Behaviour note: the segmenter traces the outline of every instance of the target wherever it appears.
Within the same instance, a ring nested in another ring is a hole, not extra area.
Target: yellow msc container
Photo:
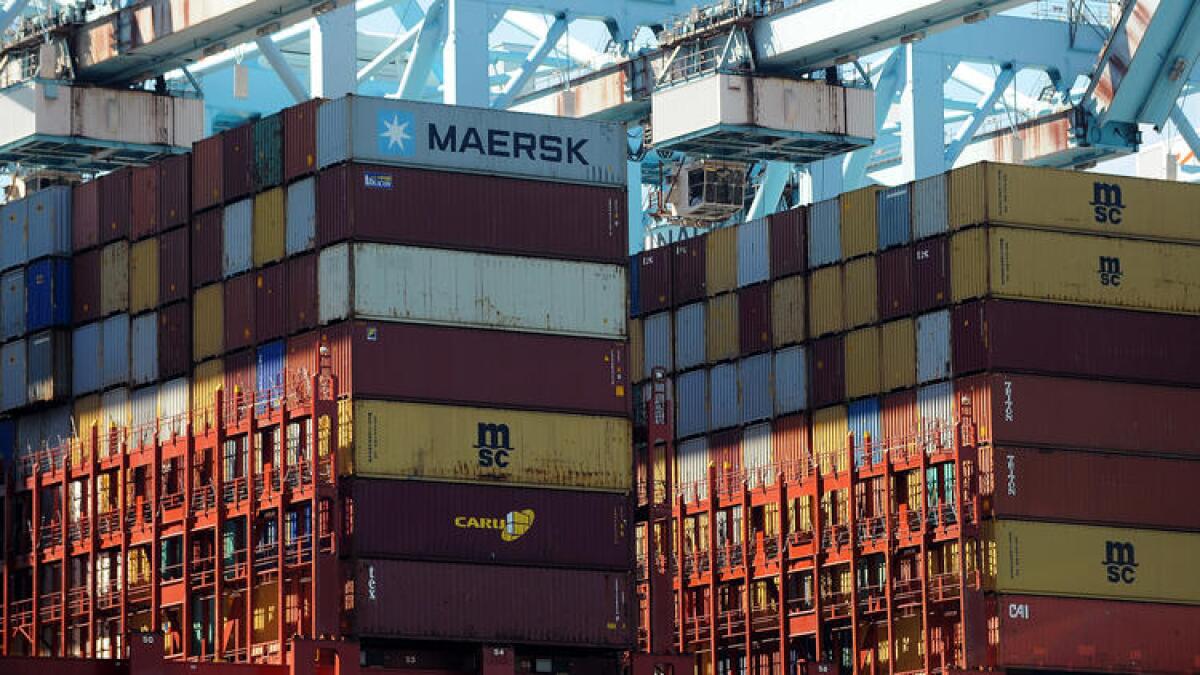
[[[285,205],[283,188],[278,187],[256,195],[254,202],[252,245],[253,264],[258,267],[283,258],[285,246]]]
[[[847,399],[852,399],[880,393],[880,331],[878,327],[867,327],[845,334],[844,345],[845,391]]]
[[[1200,246],[1012,228],[971,228],[955,233],[951,239],[951,265],[952,295],[955,302],[977,297],[988,296],[1188,314],[1200,312]]]
[[[343,470],[354,475],[384,478],[476,482],[626,492],[632,488],[631,427],[629,420],[619,418],[379,401],[354,401],[352,414],[353,450],[342,455],[351,461]]]
[[[949,175],[950,227],[957,228],[986,223],[999,223],[1049,229],[1176,241],[1199,242],[1200,186],[1185,183],[995,163],[979,163],[952,171]]]
[[[891,391],[915,386],[916,351],[915,344],[915,324],[913,319],[907,318],[883,324],[880,328],[880,381],[881,391]]]
[[[129,245],[127,241],[120,241],[109,244],[101,250],[101,282],[100,307],[101,315],[105,315],[128,311],[129,305]]]
[[[641,381],[644,377],[644,344],[642,320],[637,318],[628,320],[630,361],[631,375],[631,381],[636,382]]]
[[[839,405],[818,410],[813,413],[812,421],[813,452],[816,457],[820,473],[824,475],[834,472],[845,472],[849,466],[848,443],[848,422],[846,405]]]
[[[771,290],[771,315],[773,343],[776,348],[804,341],[806,337],[805,323],[806,317],[806,302],[804,277],[798,275],[775,280]]]
[[[810,336],[814,338],[843,331],[845,326],[843,308],[842,266],[836,265],[819,269],[811,272],[809,282],[809,320]]]
[[[219,282],[197,290],[193,297],[193,354],[194,362],[199,362],[208,358],[220,355],[224,350],[223,284]]]
[[[877,185],[842,194],[839,199],[841,208],[841,253],[844,260],[874,252],[878,249],[877,200],[876,195],[881,189]]]
[[[711,296],[735,290],[737,283],[737,229],[732,227],[714,229],[706,236],[706,283],[707,293]]]
[[[158,305],[159,291],[159,246],[156,237],[131,244],[129,255],[129,300],[130,312],[135,314],[153,309]]]
[[[224,380],[223,359],[217,358],[194,365],[191,384],[192,408],[196,427],[198,432],[203,430],[206,425],[216,424],[215,409],[217,391],[223,388]]]
[[[843,306],[845,328],[849,329],[878,322],[878,287],[876,257],[872,256],[858,258],[844,263],[843,282],[844,299]]]
[[[992,590],[999,592],[1189,604],[1200,604],[1200,533],[1177,532],[1024,521],[997,521],[989,527],[988,539],[995,548],[995,567],[988,576]]]
[[[709,299],[706,316],[706,358],[709,363],[735,358],[739,352],[739,321],[737,295],[732,292]]]

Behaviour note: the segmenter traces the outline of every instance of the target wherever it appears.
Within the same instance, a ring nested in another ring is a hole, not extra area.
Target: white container
[[[774,483],[776,469],[773,465],[771,425],[767,422],[749,426],[744,429],[742,437],[742,466],[745,473],[748,486],[752,488]]]
[[[643,376],[648,378],[652,375],[654,368],[661,367],[667,372],[673,372],[673,367],[671,355],[672,339],[672,316],[670,311],[667,311],[644,317],[643,322],[644,350],[644,371]]]
[[[158,380],[158,339],[157,312],[151,312],[132,319],[130,340],[131,348],[131,380],[134,385],[146,384]]]
[[[708,490],[708,473],[709,457],[707,437],[704,436],[681,442],[677,447],[677,456],[679,493],[685,500],[706,499]]]
[[[287,186],[286,201],[285,249],[288,256],[314,248],[316,211],[315,200],[315,178],[309,177]]]
[[[940,174],[915,181],[912,188],[912,211],[914,239],[920,239],[948,232],[947,183],[947,174]]]
[[[222,218],[223,237],[222,244],[223,275],[227,278],[249,270],[253,264],[253,236],[252,232],[253,212],[253,199],[245,199],[233,203],[225,207]]]
[[[953,382],[948,381],[917,388],[918,415],[918,425],[921,437],[920,444],[927,452],[933,452],[940,448],[944,449],[952,447],[954,432],[954,401]]]
[[[841,257],[840,215],[841,211],[840,201],[835,198],[814,203],[809,210],[808,256],[808,267],[815,268],[837,262]]]
[[[741,224],[737,228],[737,286],[742,287],[766,281],[770,275],[770,260],[768,226],[768,218],[761,218]]]
[[[949,310],[943,310],[918,316],[916,321],[917,337],[917,380],[922,384],[946,378],[950,376],[951,358],[950,316]]]
[[[101,397],[100,432],[100,441],[101,457],[107,457],[115,455],[120,449],[120,445],[126,432],[131,425],[130,410],[130,390],[126,387],[120,387],[103,393]]]
[[[173,436],[183,436],[186,432],[187,418],[190,407],[190,382],[188,377],[181,377],[162,383],[159,388],[159,418],[160,438],[162,442],[168,442]]]
[[[128,441],[130,449],[151,445],[155,437],[156,420],[158,412],[158,400],[159,388],[156,384],[134,390],[131,399],[130,407],[131,411],[131,428]]]

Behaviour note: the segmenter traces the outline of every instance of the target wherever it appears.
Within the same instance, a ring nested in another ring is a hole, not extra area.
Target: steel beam
[[[1190,11],[1182,23],[1170,49],[1157,72],[1154,86],[1146,96],[1136,121],[1152,124],[1159,128],[1178,109],[1177,103],[1200,55],[1200,5],[1189,3]]]
[[[1016,71],[1012,63],[1003,65],[1001,72],[997,77],[992,91],[981,98],[974,111],[969,117],[966,123],[959,129],[950,145],[945,150],[945,166],[952,167],[967,145],[971,141],[982,124],[993,112],[998,101],[1005,91],[1014,80]]]
[[[1185,114],[1178,105],[1174,105],[1169,114],[1170,121],[1174,123],[1177,129],[1191,151],[1196,157],[1200,157],[1200,136]]]
[[[10,25],[22,14],[28,5],[30,0],[13,0],[9,7],[0,12],[0,34],[7,30]]]
[[[437,48],[440,43],[445,9],[443,0],[435,0],[429,7],[415,39],[415,43],[403,73],[396,96],[405,99],[414,100],[419,98],[431,71]]]
[[[315,97],[335,98],[354,93],[357,87],[357,12],[353,2],[319,15],[310,32],[310,63],[311,95]]]
[[[565,15],[559,15],[547,29],[545,33],[534,46],[522,65],[513,75],[502,91],[491,104],[496,108],[507,108],[515,97],[532,78],[541,64],[557,44],[568,28],[568,21]]]
[[[270,36],[263,36],[256,38],[255,43],[262,54],[296,102],[302,102],[309,98],[308,89],[304,86],[295,72],[286,61],[278,46],[274,44]]]
[[[905,73],[906,49],[895,48],[881,66],[879,77],[874,88],[875,123],[876,141],[871,147],[861,149],[850,153],[846,160],[844,172],[845,182],[850,185],[860,185],[864,181],[867,166],[880,138],[889,112],[894,102],[897,93],[903,85],[904,80],[900,76]]]
[[[907,78],[907,84],[901,96],[901,153],[903,158],[901,183],[935,175],[944,171],[944,113],[942,106],[944,87],[942,73],[941,56],[916,50],[914,45],[907,45],[905,69]]]
[[[767,165],[752,203],[747,212],[746,219],[748,221],[764,217],[777,211],[783,191],[792,173],[793,164],[789,162],[769,161]]]
[[[488,107],[490,100],[488,34],[489,21],[486,2],[482,0],[445,0],[446,34],[442,52],[443,78],[443,102],[449,104],[483,107]]]
[[[357,72],[356,79],[360,82],[370,77],[395,56],[398,52],[405,51],[411,48],[424,23],[423,19],[399,36],[367,64]]]

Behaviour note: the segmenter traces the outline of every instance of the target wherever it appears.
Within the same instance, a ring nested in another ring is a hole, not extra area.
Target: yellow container
[[[823,476],[834,471],[841,472],[848,470],[849,465],[847,408],[843,404],[814,411],[812,419],[813,452],[817,459],[819,470]]]
[[[106,315],[128,311],[129,307],[129,244],[125,241],[117,241],[103,248],[101,252],[101,288],[100,307],[101,315]]]
[[[1196,214],[1200,212],[1200,186],[1185,183],[993,163],[980,163],[952,171],[949,176],[950,226],[954,228],[986,223],[1001,223],[1057,230],[1095,233],[1175,241],[1200,242],[1200,228],[1196,228]]]
[[[631,381],[636,382],[644,380],[644,344],[642,320],[637,318],[628,320],[630,365],[631,373]]]
[[[738,308],[736,294],[729,293],[709,299],[706,314],[706,358],[709,363],[735,358],[739,353]]]
[[[632,486],[631,426],[628,420],[618,418],[378,401],[354,401],[352,419],[354,441],[348,470],[355,475],[386,478],[495,483],[626,492]]]
[[[73,406],[74,432],[83,443],[82,452],[78,443],[73,446],[71,460],[74,465],[79,466],[88,459],[83,453],[91,452],[94,448],[91,441],[93,424],[99,437],[103,437],[104,431],[101,398],[99,394],[94,394],[76,399]]]
[[[224,376],[223,359],[219,358],[200,363],[194,366],[191,387],[193,413],[198,432],[203,430],[204,426],[215,424],[216,420],[215,414],[216,394],[224,386]]]
[[[875,394],[880,391],[880,331],[878,327],[866,327],[846,334],[844,341],[845,392],[848,399],[852,399]]]
[[[153,309],[158,305],[159,291],[159,248],[157,239],[153,238],[134,243],[130,248],[129,293],[130,312],[137,313]]]
[[[951,264],[954,302],[986,295],[1000,297],[1189,314],[1200,313],[1200,246],[998,227],[994,228],[974,228],[955,233],[951,240]]]
[[[878,322],[878,285],[875,256],[866,256],[844,263],[843,283],[844,299],[843,303],[845,328],[849,329]]]
[[[283,188],[278,187],[256,195],[254,202],[253,231],[252,251],[253,263],[256,267],[284,258],[285,245],[285,205]]]
[[[806,337],[805,323],[806,317],[805,277],[797,275],[777,280],[773,283],[771,293],[771,312],[773,343],[776,348],[804,341]]]
[[[998,521],[989,527],[989,540],[995,547],[995,569],[990,571],[991,590],[1003,593],[1033,594],[1188,604],[1200,604],[1200,533],[1175,532],[1024,521]]]
[[[841,238],[842,256],[844,260],[876,251],[878,247],[878,238],[876,193],[882,188],[871,186],[840,195],[841,215]]]
[[[915,386],[916,349],[915,344],[915,325],[913,319],[908,318],[886,323],[880,327],[880,383],[881,391],[890,391]]]
[[[707,293],[711,296],[735,290],[737,282],[737,230],[733,227],[715,229],[706,236],[706,283]]]
[[[811,273],[809,281],[809,320],[810,336],[815,338],[832,333],[843,332],[845,325],[843,311],[842,267],[835,265],[816,270]]]
[[[223,283],[216,283],[197,290],[193,297],[193,357],[195,362],[219,355],[224,351]]]

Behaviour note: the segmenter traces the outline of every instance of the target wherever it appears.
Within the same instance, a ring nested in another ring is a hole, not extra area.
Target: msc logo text
[[[501,540],[505,542],[515,541],[528,532],[534,523],[535,513],[533,509],[523,509],[518,511],[512,511],[499,518],[483,516],[456,516],[453,521],[456,528],[463,529],[496,530],[500,532]]]
[[[510,443],[510,431],[507,424],[479,423],[477,427],[477,442],[473,447],[478,450],[478,462],[481,467],[494,467],[504,468],[509,465],[509,459],[514,449]]]
[[[1102,224],[1120,225],[1122,221],[1124,205],[1120,186],[1115,184],[1095,182],[1093,186],[1093,198],[1089,205],[1093,206],[1095,222]]]
[[[1130,584],[1134,583],[1137,565],[1135,558],[1135,548],[1131,542],[1107,541],[1105,545],[1105,559],[1102,563],[1106,571],[1107,579],[1110,583],[1121,583]]]
[[[1098,272],[1101,285],[1114,286],[1120,286],[1123,274],[1121,268],[1121,263],[1119,257],[1099,256]]]

